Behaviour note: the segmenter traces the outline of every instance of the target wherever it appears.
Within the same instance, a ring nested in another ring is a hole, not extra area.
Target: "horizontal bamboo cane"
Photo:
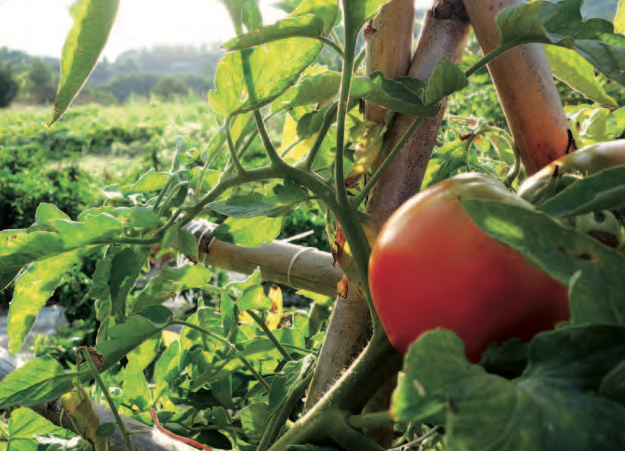
[[[260,268],[262,279],[290,286],[294,288],[307,290],[333,297],[337,295],[337,283],[342,279],[343,274],[339,267],[333,267],[333,256],[329,253],[320,251],[314,248],[295,245],[284,241],[275,241],[256,248],[243,247],[227,243],[214,238],[212,233],[216,225],[204,220],[198,220],[191,223],[184,228],[194,234],[198,243],[198,262],[230,271],[246,274],[251,274],[256,268]]]

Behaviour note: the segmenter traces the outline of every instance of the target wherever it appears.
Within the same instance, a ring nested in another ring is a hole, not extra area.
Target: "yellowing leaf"
[[[277,285],[273,285],[270,290],[268,296],[272,302],[272,306],[271,311],[268,315],[267,324],[270,330],[276,329],[280,323],[283,311],[283,298],[281,290]]]
[[[350,138],[355,146],[354,163],[345,180],[346,186],[351,186],[356,183],[365,172],[371,167],[381,154],[384,134],[386,128],[384,124],[368,121],[359,121],[349,130]]]

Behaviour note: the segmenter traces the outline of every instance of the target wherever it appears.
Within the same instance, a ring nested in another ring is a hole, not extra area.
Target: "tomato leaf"
[[[278,237],[282,227],[282,218],[261,217],[251,218],[242,218],[230,217],[216,228],[214,232],[215,238],[227,242],[247,247],[258,247],[273,240]]]
[[[241,420],[244,432],[253,443],[258,443],[261,439],[264,432],[268,424],[269,410],[267,404],[250,404],[241,411]]]
[[[11,353],[17,353],[22,347],[27,334],[31,329],[36,319],[38,312],[52,295],[54,291],[61,282],[65,274],[73,265],[79,261],[84,251],[76,250],[31,263],[20,275],[15,283],[15,289],[9,311],[8,324],[9,348]]]
[[[97,351],[104,355],[104,360],[101,371],[108,369],[131,351],[158,333],[163,329],[169,325],[173,313],[167,308],[160,306],[151,306],[144,310],[138,314],[129,316],[124,324],[116,325],[109,329],[107,340],[98,344],[96,347]]]
[[[65,372],[60,364],[54,359],[50,357],[39,357],[14,370],[4,378],[0,384],[0,408],[5,408],[16,405],[31,406],[44,402],[50,401],[70,391],[76,378],[76,373]]]
[[[209,95],[210,104],[214,110],[227,116],[255,110],[273,101],[297,81],[301,73],[316,59],[323,47],[323,43],[311,39],[301,38],[290,38],[267,43],[263,45],[226,55],[219,63],[215,79],[216,90],[211,91]],[[324,33],[329,33],[334,23],[338,9],[338,2],[331,0],[304,0],[289,17],[293,18],[313,14],[322,19]],[[283,55],[290,55],[288,60],[283,59]]]
[[[88,441],[76,436],[76,434],[64,428],[59,427],[30,409],[22,407],[12,411],[8,426],[8,438],[7,451],[36,451],[39,449],[59,449],[77,451],[88,451],[92,449]]]
[[[114,23],[119,5],[119,0],[80,0],[71,7],[71,13],[74,19],[74,24],[66,39],[62,54],[61,73],[61,81],[48,127],[60,119],[84,84],[95,66],[109,36],[112,27]]]
[[[139,177],[140,178],[133,184],[128,186],[122,187],[121,194],[127,195],[139,193],[146,193],[161,190],[171,175],[163,172],[157,172],[152,168],[151,168]]]
[[[625,165],[609,168],[579,180],[537,207],[542,211],[556,218],[579,215],[595,211],[616,209],[625,205]]]
[[[545,53],[554,76],[568,85],[573,89],[579,92],[589,99],[600,104],[614,108],[619,106],[615,99],[608,95],[604,90],[602,85],[595,75],[593,66],[579,54],[572,50],[556,46],[544,46]]]
[[[132,313],[141,311],[150,306],[158,305],[162,303],[177,292],[188,289],[195,288],[202,288],[209,284],[213,273],[206,267],[202,265],[187,265],[177,268],[167,267],[163,268],[157,276],[152,278],[145,289],[139,293],[131,308]]]
[[[455,334],[446,330],[436,330],[422,335],[410,348],[405,360],[404,375],[393,397],[391,411],[396,420],[406,422],[425,421],[445,424],[445,446],[450,449],[484,449],[494,446],[499,449],[514,449],[524,451],[607,449],[621,449],[625,444],[625,437],[618,426],[625,420],[625,407],[596,394],[605,376],[622,361],[625,350],[625,327],[600,325],[585,327],[567,327],[556,331],[540,334],[531,341],[529,352],[529,365],[521,377],[511,380],[487,373],[481,366],[469,364],[464,355],[463,344]]]
[[[223,48],[231,51],[244,49],[253,47],[282,39],[297,37],[307,37],[311,38],[323,36],[325,25],[323,20],[319,17],[312,14],[290,17],[278,21],[274,24],[261,27],[247,34],[234,38],[222,45]]]
[[[518,45],[532,42],[556,45],[575,50],[598,70],[606,76],[615,80],[621,84],[625,84],[625,36],[614,33],[614,27],[610,22],[603,19],[595,18],[584,21],[580,11],[582,0],[564,0],[557,3],[541,1],[528,4],[518,4],[503,11],[496,16],[495,21],[500,32],[501,44],[512,45]]]
[[[462,70],[457,66],[446,59],[442,59],[435,68],[431,76],[425,92],[425,103],[428,105],[433,105],[442,99],[452,94],[465,88],[469,83],[467,78]]]
[[[625,281],[622,276],[625,272],[625,257],[617,251],[606,246],[584,234],[564,227],[543,213],[517,206],[487,200],[464,200],[463,206],[472,219],[487,235],[515,249],[531,263],[545,271],[561,283],[570,288],[569,299],[571,311],[571,323],[576,324],[625,324]]]

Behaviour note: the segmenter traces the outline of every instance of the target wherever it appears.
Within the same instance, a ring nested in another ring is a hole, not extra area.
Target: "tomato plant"
[[[445,180],[416,195],[393,214],[381,231],[372,250],[369,268],[369,280],[374,304],[390,340],[397,349],[405,353],[412,342],[423,333],[434,328],[447,328],[457,333],[465,343],[467,356],[472,361],[478,362],[481,354],[492,342],[501,343],[514,336],[528,341],[538,332],[553,328],[557,322],[567,319],[569,314],[566,288],[546,274],[528,263],[520,254],[487,236],[475,225],[462,206],[462,199],[490,199],[520,205],[524,203],[494,179],[475,174],[465,174]]]

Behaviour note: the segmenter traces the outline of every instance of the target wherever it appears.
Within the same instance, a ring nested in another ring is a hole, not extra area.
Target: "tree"
[[[44,62],[41,58],[35,58],[30,63],[28,67],[21,77],[20,93],[26,102],[37,104],[44,104],[54,102],[56,96],[58,81],[49,65]]]
[[[12,73],[10,66],[4,64],[0,64],[0,108],[4,108],[8,107],[17,95],[18,89],[18,85]]]
[[[159,82],[152,88],[151,93],[160,98],[167,101],[171,101],[178,97],[182,97],[187,95],[189,91],[184,81],[172,76],[165,76],[159,80]]]

